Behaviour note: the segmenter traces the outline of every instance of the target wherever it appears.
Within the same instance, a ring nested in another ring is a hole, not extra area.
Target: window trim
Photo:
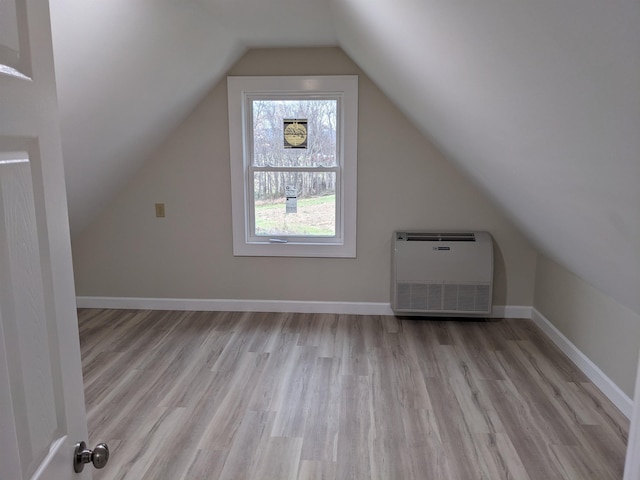
[[[355,258],[356,254],[357,159],[358,77],[354,75],[334,76],[279,76],[227,77],[228,96],[232,210],[233,256],[278,256]],[[251,192],[249,179],[251,158],[250,131],[251,119],[247,118],[250,110],[246,102],[263,95],[305,97],[312,99],[319,95],[340,97],[338,104],[338,126],[340,130],[340,141],[337,147],[341,172],[338,176],[340,184],[340,200],[336,194],[336,218],[337,226],[336,233],[342,232],[334,241],[313,241],[313,237],[281,243],[255,237],[251,238],[250,211]]]

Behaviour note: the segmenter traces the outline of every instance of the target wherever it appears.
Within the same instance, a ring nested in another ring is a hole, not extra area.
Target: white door
[[[67,211],[52,53],[48,3],[42,0],[0,0],[0,446],[0,476],[4,479],[31,479],[62,480],[90,478],[90,467],[79,475],[73,471],[74,443],[88,440],[84,402]]]

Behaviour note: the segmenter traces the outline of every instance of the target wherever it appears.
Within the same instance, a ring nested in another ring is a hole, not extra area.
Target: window
[[[250,256],[356,257],[357,76],[317,76],[313,77],[228,77],[228,90],[234,255]]]

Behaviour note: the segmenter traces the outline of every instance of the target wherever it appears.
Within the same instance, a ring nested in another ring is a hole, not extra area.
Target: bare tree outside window
[[[253,138],[252,169],[254,184],[253,194],[255,235],[335,236],[336,212],[336,184],[338,180],[337,119],[338,100],[334,99],[253,99],[252,104]],[[306,122],[306,143],[304,148],[285,148],[284,136],[286,119],[300,119]],[[295,197],[290,197],[287,204],[287,192],[295,191]]]

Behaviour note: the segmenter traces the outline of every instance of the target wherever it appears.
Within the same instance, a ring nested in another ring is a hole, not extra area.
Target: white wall
[[[148,160],[129,184],[73,243],[77,294],[83,296],[379,302],[389,302],[390,241],[393,230],[400,228],[450,229],[487,229],[497,240],[495,305],[532,305],[536,252],[514,226],[428,141],[339,48],[302,49],[250,50],[228,73],[234,75],[359,74],[358,242],[356,259],[246,258],[232,256],[229,156],[226,81],[220,82]],[[165,202],[167,218],[154,218],[155,202]]]

